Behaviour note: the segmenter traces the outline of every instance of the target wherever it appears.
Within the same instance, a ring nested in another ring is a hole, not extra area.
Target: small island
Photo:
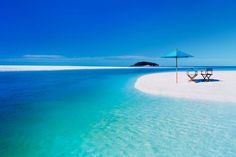
[[[140,66],[138,67],[143,66],[158,66],[160,65],[152,62],[142,61],[143,62],[138,62],[132,65],[133,66]]]

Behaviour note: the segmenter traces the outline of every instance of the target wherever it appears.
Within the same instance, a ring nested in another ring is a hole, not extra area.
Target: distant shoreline
[[[5,72],[24,71],[50,71],[69,70],[84,70],[109,69],[172,69],[174,72],[175,68],[174,66],[159,66],[161,67],[149,66],[138,67],[130,66],[69,66],[51,65],[0,65],[0,72]],[[210,66],[216,68],[216,71],[219,68],[231,68],[236,69],[236,66]],[[192,68],[192,66],[180,66],[179,68],[181,71],[181,68],[185,69],[188,68]],[[197,68],[208,67],[208,66],[193,66]]]
[[[166,68],[171,68],[169,67],[142,67],[120,66],[49,66],[27,65],[0,65],[0,72],[6,72],[23,71],[48,71],[65,70],[76,70],[97,69],[137,69],[154,68],[159,68],[157,69]]]

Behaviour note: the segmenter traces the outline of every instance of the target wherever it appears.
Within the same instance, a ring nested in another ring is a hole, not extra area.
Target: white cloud
[[[22,58],[27,59],[34,59],[38,60],[45,59],[65,59],[65,57],[61,55],[31,55],[30,54],[22,56]]]
[[[136,55],[132,55],[114,56],[105,56],[87,57],[68,57],[60,55],[32,55],[28,54],[21,57],[21,59],[27,60],[42,61],[88,61],[105,60],[115,60],[113,61],[122,60],[146,60],[153,59],[153,57],[140,56]]]
[[[66,64],[73,65],[130,65],[136,62],[141,61],[150,61],[159,63],[158,58],[159,57],[151,57],[139,55],[129,55],[109,56],[94,56],[96,57],[91,56],[85,57],[70,57],[59,55],[55,55],[39,54],[41,55],[33,54],[27,54],[20,57],[12,58],[0,58],[0,61],[4,64],[31,64],[57,64],[62,65]]]

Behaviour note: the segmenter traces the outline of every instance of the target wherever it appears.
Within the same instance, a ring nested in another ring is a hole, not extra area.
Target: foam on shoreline
[[[175,73],[173,72],[160,73],[150,74],[139,77],[135,83],[135,88],[145,93],[156,95],[173,97],[180,98],[192,99],[201,100],[218,101],[225,102],[236,102],[236,92],[234,91],[236,88],[236,71],[214,71],[211,82],[204,82],[200,81],[197,83],[189,81],[187,76],[185,72],[179,72],[179,82],[177,85],[175,82]],[[201,80],[202,78],[199,73],[196,79]]]

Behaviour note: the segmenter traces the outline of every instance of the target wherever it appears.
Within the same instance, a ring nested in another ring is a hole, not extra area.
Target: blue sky
[[[46,0],[35,1],[29,0],[9,0],[0,2],[0,64],[29,64],[82,65],[128,65],[134,62],[143,60],[154,61],[163,65],[174,65],[172,60],[158,58],[177,48],[191,54],[196,57],[189,59],[182,59],[181,65],[235,65],[236,49],[236,2],[232,0],[139,0]]]

